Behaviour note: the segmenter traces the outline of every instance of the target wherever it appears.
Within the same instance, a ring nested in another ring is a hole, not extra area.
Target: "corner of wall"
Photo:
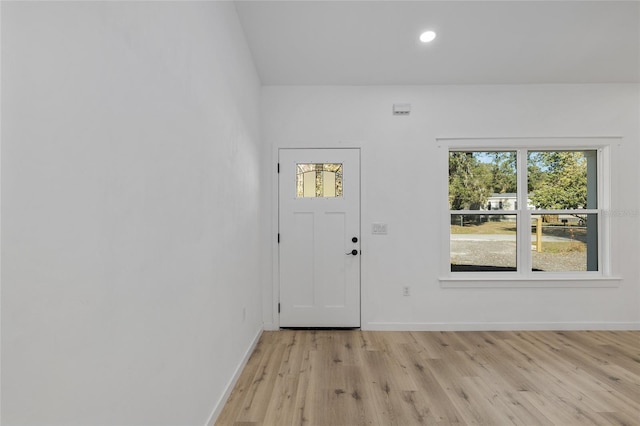
[[[206,424],[208,426],[214,426],[216,421],[221,413],[239,378],[243,370],[247,364],[257,345],[265,329],[262,326],[258,331],[241,359],[228,383],[226,384],[224,393],[221,396],[216,403],[212,412]]]

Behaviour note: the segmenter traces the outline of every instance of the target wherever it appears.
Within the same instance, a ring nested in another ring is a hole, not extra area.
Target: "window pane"
[[[467,272],[486,271],[491,272],[516,271],[517,264],[516,259],[516,215],[481,214],[461,215],[452,213],[450,229],[450,259],[452,272]]]
[[[449,155],[449,210],[517,210],[517,194],[516,151],[470,151],[466,152],[452,151]]]
[[[537,209],[597,209],[597,150],[591,150],[587,151],[541,151],[528,153],[528,177],[529,207]]]
[[[532,215],[532,235],[531,242],[533,271],[553,271],[558,272],[581,271],[598,271],[598,214],[559,214],[557,215]]]
[[[298,198],[309,198],[322,197],[327,198],[342,197],[342,164],[330,163],[304,163],[297,165],[296,186]]]

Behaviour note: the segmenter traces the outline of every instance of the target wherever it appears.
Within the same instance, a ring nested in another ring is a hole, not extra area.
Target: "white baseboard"
[[[523,330],[640,330],[640,322],[530,322],[512,322],[458,323],[413,323],[391,322],[370,322],[363,326],[361,330],[374,331],[500,331]]]
[[[216,404],[213,411],[206,424],[208,426],[214,426],[215,423],[239,378],[242,372],[253,352],[263,332],[264,328],[260,328],[257,333],[236,369],[233,375],[225,387],[225,391]]]

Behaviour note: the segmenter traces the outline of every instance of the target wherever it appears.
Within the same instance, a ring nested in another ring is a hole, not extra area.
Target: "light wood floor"
[[[278,331],[264,333],[215,425],[250,426],[310,425],[319,426],[376,425],[391,426],[462,424],[485,425],[640,425],[640,331],[608,332],[600,331],[572,332],[373,332],[351,331]]]

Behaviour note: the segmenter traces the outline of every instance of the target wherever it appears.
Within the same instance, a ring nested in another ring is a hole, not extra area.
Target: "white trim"
[[[612,178],[611,173],[611,165],[612,151],[614,144],[612,143],[599,149],[598,152],[597,164],[599,177],[598,180],[597,195],[598,209],[600,212],[598,216],[599,237],[599,257],[598,262],[600,263],[603,276],[609,276],[613,274],[611,267],[611,216],[607,214],[611,209]],[[622,143],[620,139],[618,146]]]
[[[208,426],[214,426],[217,419],[225,405],[241,374],[261,337],[264,329],[261,327],[243,356],[241,362],[240,362],[226,386],[223,394],[216,403],[212,412],[206,424]]]
[[[2,107],[1,109],[2,102],[0,102],[0,176],[2,176],[1,170],[2,144],[2,130],[1,132],[2,124]],[[2,55],[0,55],[0,99],[2,99],[2,71]],[[1,318],[2,318],[2,310],[1,295],[0,298],[0,342],[3,342],[1,329],[3,330]],[[0,345],[0,383],[2,383],[2,364],[3,366],[2,359],[1,343]],[[1,279],[2,275],[1,270],[2,261],[1,260],[2,256],[0,255],[0,296],[2,293],[2,284]],[[2,222],[1,213],[0,214],[0,253],[2,252],[1,247],[1,243],[2,239],[1,236],[2,232],[1,231],[2,227],[1,222]],[[2,411],[2,386],[0,386],[0,414]],[[0,23],[2,19],[2,6],[0,3]],[[0,189],[0,213],[2,210],[1,205],[2,195]],[[0,45],[2,45],[1,41],[2,37],[0,31]],[[0,177],[0,188],[2,188],[1,181]]]
[[[541,141],[562,141],[563,145],[555,145],[549,144],[544,147],[551,149],[558,149],[555,147],[575,148],[579,148],[587,141],[594,146],[594,141],[611,140],[615,139],[621,142],[624,137],[619,135],[581,136],[568,136],[551,136],[529,137],[505,137],[501,136],[495,137],[436,137],[437,146],[441,148],[441,144],[449,147],[448,149],[461,151],[467,148],[472,148],[480,145],[491,149],[502,150],[509,147],[516,148],[525,148],[531,146],[532,143],[542,146]],[[451,142],[455,142],[455,147],[451,148]]]
[[[474,323],[456,322],[452,323],[424,322],[369,322],[362,329],[368,331],[522,331],[526,330],[530,331],[561,330],[640,330],[640,322],[480,322]]]
[[[613,288],[621,286],[622,277],[602,277],[598,272],[598,276],[591,276],[587,273],[581,278],[578,273],[568,273],[564,276],[559,274],[542,272],[543,275],[536,277],[529,276],[523,277],[515,273],[509,276],[499,276],[488,272],[489,276],[480,276],[477,274],[467,277],[462,274],[469,274],[464,272],[462,273],[456,273],[446,277],[439,278],[441,288]]]
[[[279,244],[277,238],[279,231],[279,173],[277,168],[279,164],[279,153],[280,147],[274,146],[272,149],[272,159],[271,164],[272,170],[271,174],[272,178],[272,219],[271,223],[272,229],[271,235],[272,249],[272,278],[271,282],[272,286],[271,291],[272,295],[271,306],[271,323],[275,330],[279,329],[280,323],[280,317],[278,311],[280,285],[279,254]]]

